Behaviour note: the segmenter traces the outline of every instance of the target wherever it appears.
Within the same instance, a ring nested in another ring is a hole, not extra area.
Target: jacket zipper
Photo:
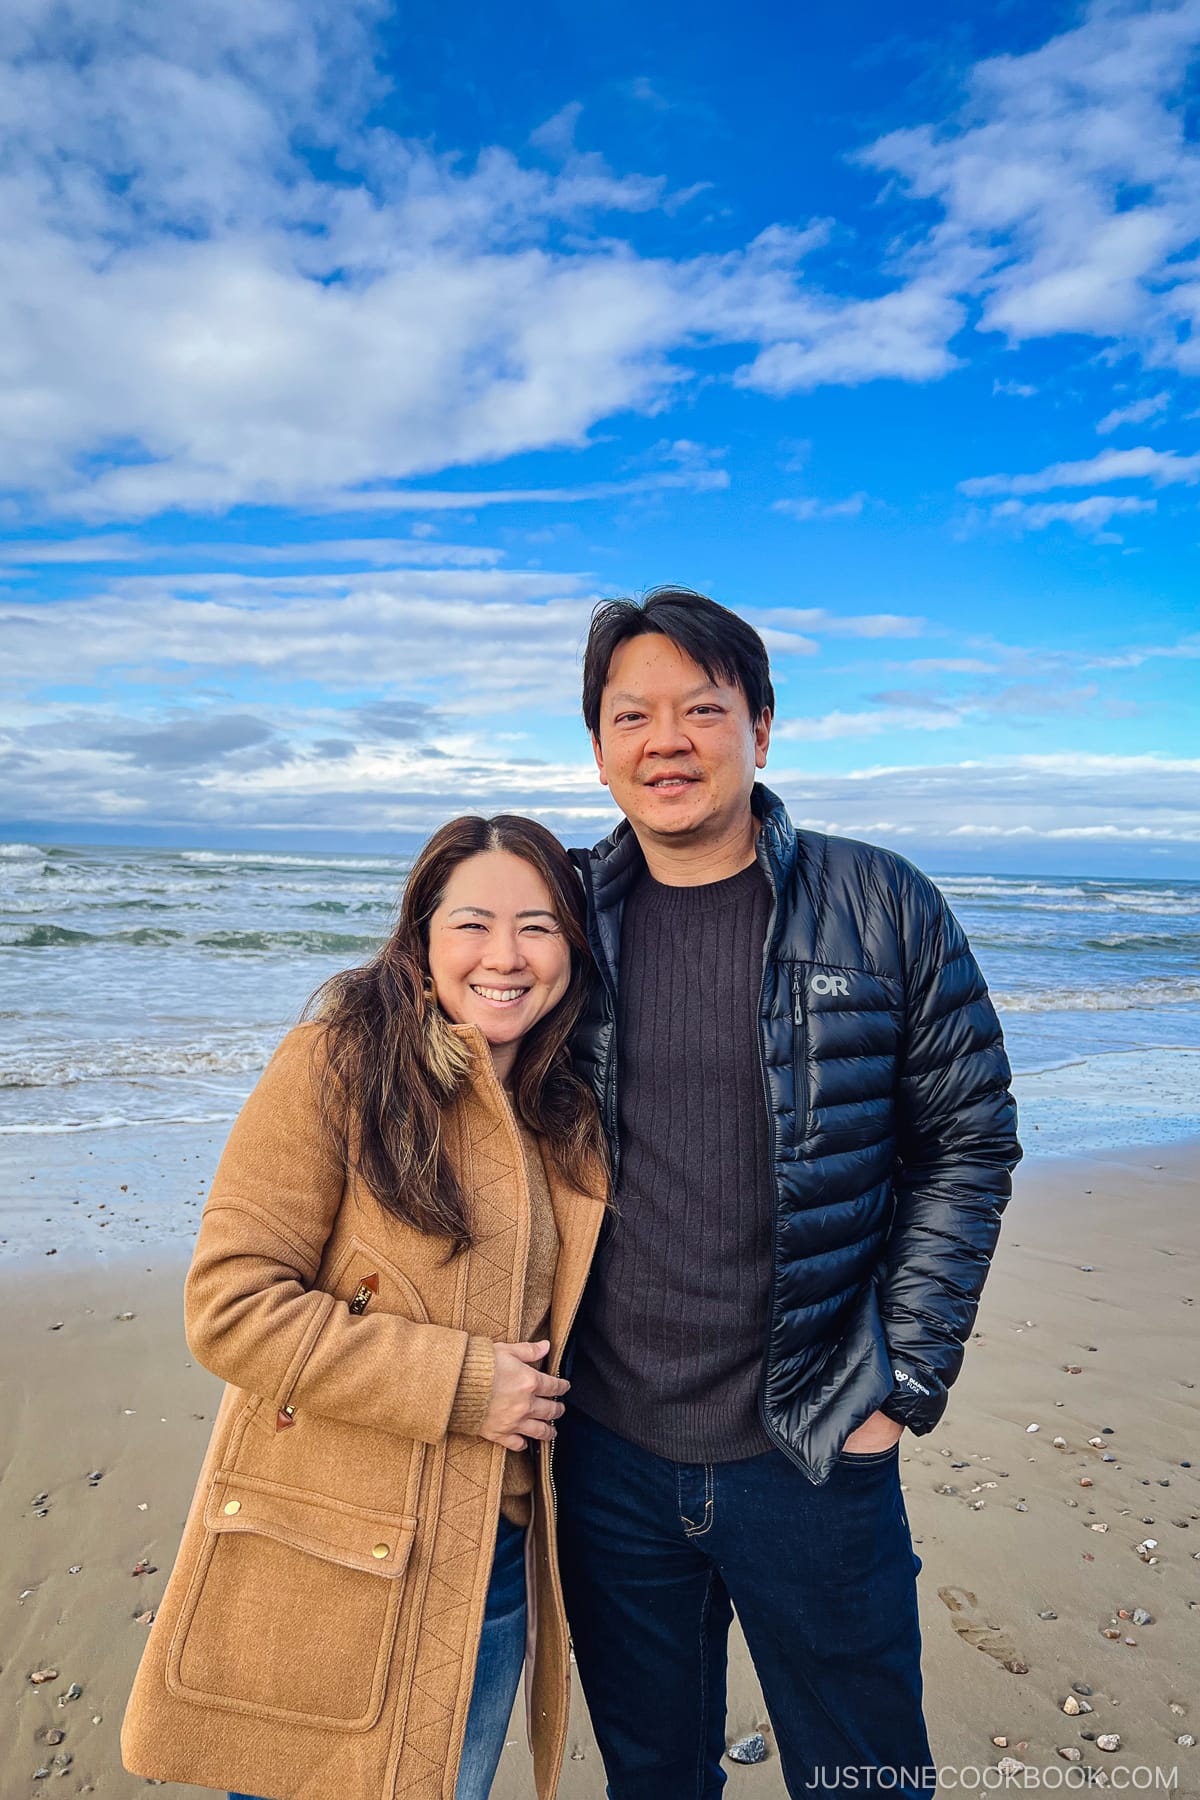
[[[766,1392],[770,1346],[770,1324],[776,1317],[779,1255],[779,1203],[777,1169],[777,1132],[764,1054],[762,1013],[767,971],[778,913],[779,899],[775,875],[765,852],[759,860],[767,875],[772,895],[772,904],[764,941],[758,1010],[756,1020],[756,1038],[762,1084],[768,1124],[772,1203],[772,1260],[768,1338],[764,1351],[759,1393],[759,1410],[762,1423],[772,1442],[779,1444],[779,1438],[768,1422],[766,1414]]]
[[[807,1064],[808,1046],[807,1016],[804,983],[801,968],[797,964],[792,973],[793,1019],[793,1073],[795,1120],[795,1132],[798,1143],[807,1135],[809,1117]]]

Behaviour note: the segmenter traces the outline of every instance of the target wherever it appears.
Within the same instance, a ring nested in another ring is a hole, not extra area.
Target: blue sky
[[[1192,76],[1200,47],[1200,4],[925,6],[821,8],[530,4],[439,8],[200,0],[189,8],[18,0],[0,20],[0,200],[7,222],[0,278],[0,644],[7,697],[0,725],[0,831],[113,842],[403,844],[461,807],[529,809],[578,842],[610,826],[578,716],[578,652],[594,600],[672,580],[703,589],[753,619],[772,648],[780,708],[767,776],[804,823],[892,844],[933,867],[1200,875],[1200,634],[1195,575],[1200,527],[1200,155]]]

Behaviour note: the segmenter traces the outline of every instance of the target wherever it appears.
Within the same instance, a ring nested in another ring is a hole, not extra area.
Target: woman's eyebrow
[[[459,913],[465,912],[483,918],[492,919],[496,916],[494,912],[488,909],[476,906],[464,905],[452,910],[450,917],[455,916]],[[517,918],[522,919],[538,917],[543,918],[556,919],[556,914],[546,909],[529,909],[516,913]]]

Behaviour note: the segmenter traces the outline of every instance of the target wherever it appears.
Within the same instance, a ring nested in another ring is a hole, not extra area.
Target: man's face
[[[765,766],[770,730],[770,713],[752,721],[742,689],[710,681],[701,668],[663,634],[651,633],[624,641],[612,656],[601,701],[599,737],[591,740],[601,780],[638,834],[669,842],[713,840],[734,828],[747,813],[756,770]]]

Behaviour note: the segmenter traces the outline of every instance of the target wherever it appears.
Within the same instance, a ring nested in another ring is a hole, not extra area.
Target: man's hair
[[[710,682],[721,681],[738,687],[745,697],[752,722],[758,720],[764,710],[774,713],[775,701],[766,648],[758,633],[741,617],[702,594],[686,588],[663,585],[649,590],[641,601],[618,599],[600,603],[593,611],[583,662],[582,710],[589,732],[598,738],[602,697],[613,655],[621,644],[637,636],[659,633],[669,639],[703,670]]]

